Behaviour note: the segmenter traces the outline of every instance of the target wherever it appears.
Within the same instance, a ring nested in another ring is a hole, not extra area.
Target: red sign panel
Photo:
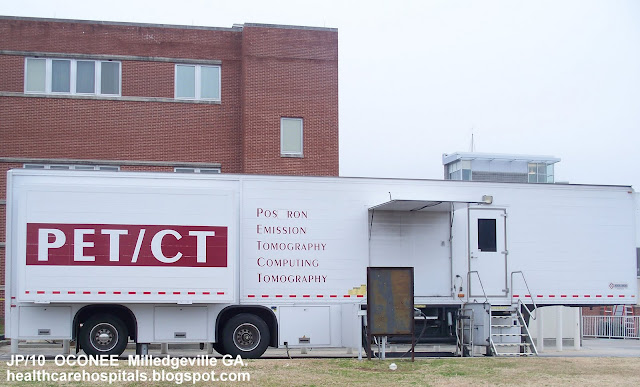
[[[184,267],[227,267],[227,227],[209,226],[141,225],[125,225],[28,223],[27,228],[27,242],[26,261],[27,265],[112,266],[161,266]]]

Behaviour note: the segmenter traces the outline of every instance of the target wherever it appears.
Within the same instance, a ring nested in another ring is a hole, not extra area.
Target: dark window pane
[[[485,252],[497,252],[496,227],[496,219],[478,219],[478,250]]]
[[[101,62],[101,94],[112,94],[116,95],[120,93],[120,63],[116,62]]]
[[[52,60],[52,92],[70,92],[70,60]]]
[[[76,93],[95,93],[95,61],[77,61],[76,88]]]

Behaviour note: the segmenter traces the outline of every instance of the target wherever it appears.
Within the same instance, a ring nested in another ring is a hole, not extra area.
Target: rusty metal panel
[[[368,326],[369,334],[373,336],[400,335],[414,335],[414,267],[368,267],[367,274],[367,292]]]

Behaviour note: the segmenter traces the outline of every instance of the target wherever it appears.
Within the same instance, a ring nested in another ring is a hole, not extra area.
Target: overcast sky
[[[340,172],[344,176],[442,178],[441,154],[470,150],[472,132],[475,139],[475,150],[481,152],[551,155],[563,159],[556,167],[556,180],[583,183],[632,185],[640,191],[640,0],[533,0],[475,1],[469,0],[383,1],[313,0],[246,1],[240,0],[122,1],[4,0],[0,5],[1,15],[229,27],[236,23],[262,23],[333,27],[339,30]]]

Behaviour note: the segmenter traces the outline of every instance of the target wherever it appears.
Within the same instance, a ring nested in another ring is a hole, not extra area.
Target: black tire
[[[267,324],[260,318],[252,314],[244,313],[232,317],[225,325],[222,332],[222,345],[225,353],[234,357],[239,355],[243,358],[259,358],[266,350],[270,340],[270,333]]]
[[[223,355],[227,354],[221,341],[217,342],[212,344],[213,348],[218,354]]]
[[[121,355],[126,348],[128,340],[128,331],[126,325],[118,317],[107,314],[93,315],[84,323],[80,331],[78,340],[81,347],[87,355]]]

